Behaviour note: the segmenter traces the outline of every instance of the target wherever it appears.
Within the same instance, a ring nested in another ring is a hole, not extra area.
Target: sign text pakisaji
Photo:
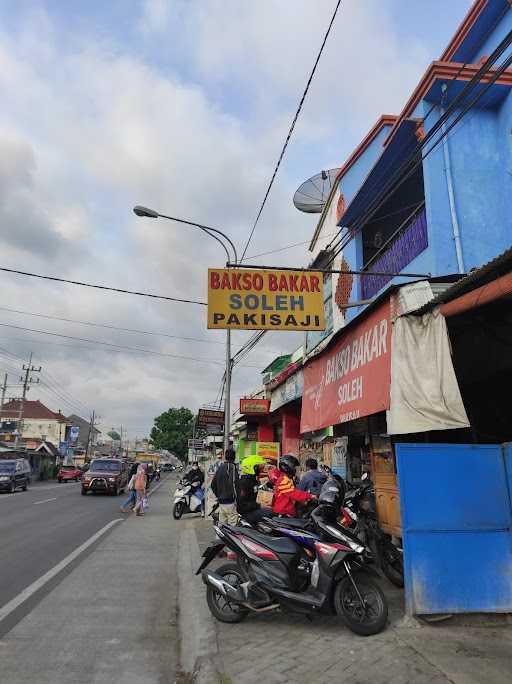
[[[321,272],[230,269],[208,269],[208,329],[266,329],[295,331],[320,330],[325,329],[323,298],[323,280]]]

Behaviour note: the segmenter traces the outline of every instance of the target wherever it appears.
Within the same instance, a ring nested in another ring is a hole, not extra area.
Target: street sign
[[[69,437],[72,444],[75,443],[78,437],[80,428],[77,426],[72,426],[70,429]]]
[[[223,410],[212,409],[208,409],[200,408],[198,411],[197,424],[199,427],[203,427],[207,428],[212,425],[223,425],[225,418],[225,414]]]
[[[270,400],[263,399],[257,398],[240,398],[240,413],[244,415],[257,415],[268,414],[270,409]]]
[[[188,448],[190,449],[199,450],[203,450],[204,448],[204,441],[201,439],[189,439],[188,442]]]
[[[208,269],[208,329],[242,329],[300,331],[320,331],[325,329],[323,282],[322,272],[236,269]]]

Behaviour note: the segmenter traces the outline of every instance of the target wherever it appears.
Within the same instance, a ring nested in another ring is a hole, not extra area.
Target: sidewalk
[[[168,494],[170,483],[169,479],[150,499],[150,508],[147,515],[120,522],[94,547],[92,552],[76,567],[23,619],[0,642],[1,681],[10,684],[165,684],[175,682],[178,661],[177,592],[177,526],[171,518]]]
[[[465,626],[457,619],[431,625],[403,617],[402,592],[383,580],[382,585],[390,604],[390,624],[381,634],[366,638],[358,637],[342,626],[336,618],[318,617],[312,622],[299,615],[277,613],[248,617],[243,623],[232,625],[219,623],[210,616],[209,629],[215,632],[216,638],[210,641],[209,664],[218,670],[217,680],[223,684],[282,684],[318,684],[340,682],[344,684],[472,684],[503,684],[510,680],[512,669],[512,629],[504,618],[502,625],[485,626],[483,619],[479,627]],[[193,526],[201,551],[213,537],[211,523],[195,519]],[[202,582],[197,578],[196,599],[206,604]],[[212,678],[203,678],[203,682],[215,682]],[[204,648],[201,657],[205,659]]]

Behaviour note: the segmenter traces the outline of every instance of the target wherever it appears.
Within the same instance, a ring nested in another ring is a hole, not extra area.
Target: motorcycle
[[[173,514],[174,520],[179,520],[183,514],[194,513],[202,512],[204,497],[204,491],[201,486],[199,481],[191,482],[179,480],[174,496]]]
[[[333,522],[326,505],[321,503],[311,512],[312,531],[301,530],[299,520],[295,528],[287,519],[270,519],[282,526],[280,537],[265,534],[249,527],[237,527],[226,524],[215,524],[217,538],[203,553],[204,559],[196,574],[202,573],[202,578],[207,587],[207,601],[210,611],[219,621],[231,623],[241,622],[250,612],[260,613],[275,610],[289,610],[310,615],[316,613],[338,615],[354,633],[364,636],[379,633],[386,626],[388,611],[386,600],[380,587],[367,576],[376,573],[372,568],[365,548],[340,526]],[[236,561],[224,564],[214,572],[206,568],[225,546],[234,553]],[[324,542],[322,535],[331,540]]]
[[[404,586],[403,552],[393,544],[390,537],[380,528],[375,511],[375,491],[373,485],[365,472],[362,484],[354,488],[345,495],[341,524],[352,532],[367,546],[371,549],[382,572],[392,584],[400,588]]]

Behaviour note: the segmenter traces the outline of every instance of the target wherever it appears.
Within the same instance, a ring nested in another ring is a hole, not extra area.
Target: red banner
[[[388,300],[364,318],[360,324],[351,328],[330,348],[306,364],[304,371],[304,388],[302,402],[301,433],[305,433],[352,420],[389,409],[391,338],[390,304]]]

